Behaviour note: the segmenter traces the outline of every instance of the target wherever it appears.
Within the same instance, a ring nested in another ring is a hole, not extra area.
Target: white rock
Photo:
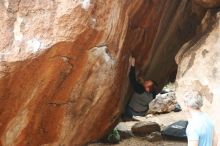
[[[173,111],[175,108],[177,103],[176,101],[175,92],[168,92],[170,93],[162,94],[158,94],[155,99],[151,101],[149,105],[149,109],[148,113],[154,114],[157,113],[165,113]]]

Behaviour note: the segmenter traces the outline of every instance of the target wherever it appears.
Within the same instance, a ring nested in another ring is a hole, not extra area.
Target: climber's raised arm
[[[129,79],[132,86],[135,92],[140,93],[141,95],[141,93],[145,92],[144,86],[138,82],[136,78],[135,65],[135,58],[132,57],[131,60],[131,66],[129,74]]]

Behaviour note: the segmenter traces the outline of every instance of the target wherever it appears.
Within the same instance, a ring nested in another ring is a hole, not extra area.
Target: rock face
[[[220,90],[220,69],[219,71],[220,63],[220,13],[215,10],[209,10],[204,18],[196,36],[190,41],[183,45],[183,46],[177,55],[176,60],[179,66],[177,76],[177,99],[179,99],[179,102],[183,103],[181,97],[185,91],[190,90],[197,90],[201,92],[206,98],[204,98],[204,107],[203,109],[211,115],[215,123],[216,131],[220,138],[220,120],[219,116]]]
[[[158,94],[155,99],[151,101],[149,105],[149,109],[148,113],[151,114],[161,113],[165,113],[173,111],[176,107],[177,103],[175,95],[175,92],[168,92],[170,93],[162,94]]]
[[[97,140],[106,134],[117,123],[117,119],[128,99],[126,95],[128,89],[128,59],[130,55],[136,56],[138,74],[156,80],[161,88],[176,72],[177,66],[173,59],[181,46],[192,38],[206,11],[202,7],[191,1],[185,0],[178,1],[174,0],[134,0],[130,1],[110,0],[106,1],[100,0],[40,0],[36,1],[22,0],[5,0],[0,2],[0,37],[1,41],[0,48],[0,146],[37,146],[42,145],[53,146],[64,145],[68,146],[85,144]],[[218,66],[212,73],[218,78]],[[205,57],[208,54],[204,50]]]
[[[195,2],[206,8],[212,8],[219,7],[220,5],[220,0],[194,0]]]

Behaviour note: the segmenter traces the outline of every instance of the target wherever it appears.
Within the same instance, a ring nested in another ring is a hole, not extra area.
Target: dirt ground
[[[166,139],[163,140],[159,142],[148,142],[145,138],[133,137],[131,138],[122,140],[119,144],[112,144],[96,143],[88,145],[89,146],[187,146],[187,141],[170,140]],[[161,127],[163,130],[163,127],[167,126],[179,120],[186,120],[187,118],[187,114],[184,112],[180,112],[174,113],[176,112],[171,112],[171,113],[156,115],[145,117],[134,117],[140,121],[148,121],[157,122]],[[126,122],[123,124],[126,124],[130,129],[136,122],[131,121],[133,122]]]
[[[142,138],[132,138],[124,140],[123,140],[118,144],[105,144],[101,143],[91,144],[88,146],[187,146],[187,143],[183,141],[175,141],[165,140],[158,142],[149,142],[146,140]]]

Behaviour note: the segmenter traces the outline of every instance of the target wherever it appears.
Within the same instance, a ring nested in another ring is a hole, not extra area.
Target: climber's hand
[[[129,59],[129,62],[131,66],[135,66],[135,58],[131,56]]]

